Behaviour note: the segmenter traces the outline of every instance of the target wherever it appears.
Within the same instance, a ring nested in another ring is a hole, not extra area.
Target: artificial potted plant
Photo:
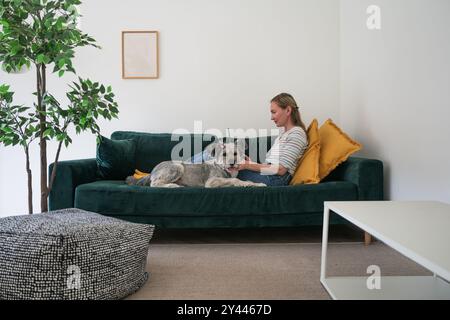
[[[78,29],[77,22],[80,16],[76,8],[82,3],[78,0],[0,0],[0,62],[5,72],[16,72],[33,65],[36,71],[36,101],[32,107],[13,104],[13,93],[8,85],[0,83],[0,143],[6,145],[20,145],[24,148],[28,181],[28,202],[29,214],[33,213],[32,198],[32,175],[30,167],[29,145],[35,140],[39,140],[40,160],[41,212],[48,212],[48,199],[56,174],[57,166],[62,144],[67,147],[72,141],[68,133],[69,126],[74,126],[77,134],[88,129],[99,138],[100,129],[96,121],[101,117],[110,120],[118,116],[118,107],[111,88],[90,80],[79,78],[69,86],[71,90],[66,93],[69,103],[64,107],[47,89],[47,77],[48,67],[53,67],[51,73],[55,73],[61,78],[65,72],[77,73],[72,64],[76,47],[91,46],[98,48],[93,38]],[[51,139],[56,139],[58,143],[52,174],[47,182],[47,141]]]

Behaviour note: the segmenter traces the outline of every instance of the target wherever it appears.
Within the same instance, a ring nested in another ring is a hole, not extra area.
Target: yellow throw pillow
[[[352,154],[362,148],[362,145],[352,139],[337,126],[333,122],[330,118],[319,129],[321,149],[319,164],[319,176],[321,180],[324,178],[341,163],[345,161]]]
[[[304,184],[314,184],[320,182],[319,173],[320,142],[320,137],[319,133],[318,122],[315,118],[311,123],[307,130],[308,142],[308,147],[304,154],[300,159],[297,166],[296,170],[291,180],[290,185]]]
[[[135,179],[140,179],[144,177],[149,175],[149,173],[142,172],[137,169],[135,169],[135,174],[133,175]]]

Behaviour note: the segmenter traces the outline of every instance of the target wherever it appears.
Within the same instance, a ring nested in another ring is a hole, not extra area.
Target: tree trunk
[[[54,163],[53,165],[53,169],[51,175],[48,187],[48,194],[51,192],[56,175],[57,167],[59,159],[61,148],[63,141],[60,141],[57,151]]]
[[[41,212],[48,212],[48,204],[47,200],[48,196],[47,177],[47,143],[46,139],[43,135],[46,129],[46,115],[41,113],[39,114],[40,126],[40,157],[41,175],[40,179],[41,189]],[[47,110],[44,102],[43,104],[43,97],[46,91],[46,69],[44,64],[36,65],[37,69],[37,87],[38,107],[39,111],[44,112]]]
[[[47,151],[47,146],[46,141],[45,139],[41,137],[40,140],[40,149],[41,171],[41,212],[47,212],[48,210],[47,198],[48,194],[47,189],[47,159],[46,155]]]
[[[28,145],[26,148],[25,146],[26,162],[26,168],[28,180],[28,204],[29,214],[33,214],[33,206],[32,187],[32,172],[30,168],[29,154],[29,150]]]

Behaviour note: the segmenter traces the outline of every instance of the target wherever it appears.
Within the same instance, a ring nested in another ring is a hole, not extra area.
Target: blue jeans
[[[263,183],[269,186],[284,186],[288,185],[292,177],[290,173],[288,172],[282,176],[278,175],[263,175],[257,172],[249,170],[243,170],[239,172],[237,178],[244,181],[250,181],[258,183]]]

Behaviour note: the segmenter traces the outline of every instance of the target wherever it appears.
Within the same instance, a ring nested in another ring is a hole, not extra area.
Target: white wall
[[[270,129],[274,127],[270,120],[269,101],[275,94],[284,91],[292,93],[303,107],[302,111],[306,123],[316,116],[321,122],[329,117],[339,121],[339,2],[335,0],[134,0],[124,1],[86,0],[81,7],[83,16],[81,28],[95,38],[103,49],[85,48],[78,50],[74,64],[79,74],[113,86],[120,108],[119,120],[101,123],[102,132],[106,137],[116,130],[130,130],[152,132],[170,132],[178,127],[193,131],[194,120],[203,120],[203,129],[217,128]],[[121,34],[122,30],[158,30],[160,34],[160,80],[121,80]],[[0,216],[27,212],[27,196],[24,154],[21,148],[0,148]],[[36,89],[34,69],[26,74],[8,75],[0,71],[0,81],[9,83],[16,92],[17,102],[31,104],[34,98],[30,93]],[[72,137],[74,142],[68,149],[62,149],[61,160],[95,157],[95,138],[90,133]],[[34,175],[34,211],[39,212],[39,157],[37,143],[32,150],[32,167]],[[49,77],[48,90],[64,101],[66,85],[73,78],[69,76],[61,78]],[[54,156],[55,145],[51,144],[49,154],[49,164]]]
[[[450,128],[449,124],[450,114],[450,0],[341,0],[341,66],[340,76],[341,82],[340,119],[344,128],[363,143],[365,147],[361,154],[382,159],[386,167],[386,196],[391,199],[414,200],[426,199],[450,202],[450,155],[449,146]],[[366,8],[373,4],[381,7],[381,30],[369,31],[366,26]]]

